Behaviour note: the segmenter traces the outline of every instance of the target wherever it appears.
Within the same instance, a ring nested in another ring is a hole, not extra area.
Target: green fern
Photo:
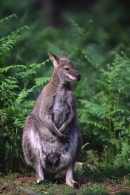
[[[27,69],[25,65],[11,65],[9,66],[8,66],[0,68],[0,73],[4,73],[5,71],[5,73],[10,69],[23,68],[26,72],[26,68]]]
[[[34,104],[33,95],[34,92],[38,86],[34,81],[32,82],[36,77],[37,70],[41,68],[48,60],[44,62],[37,64],[24,65],[12,64],[11,65],[7,58],[11,58],[11,51],[21,39],[21,32],[28,27],[23,27],[13,32],[9,35],[0,39],[0,61],[1,65],[0,70],[0,106],[1,104],[0,113],[0,137],[1,141],[0,146],[0,154],[1,164],[3,171],[12,171],[20,168],[21,161],[22,157],[21,145],[22,129],[24,125],[24,120],[28,113],[30,113]],[[48,81],[48,78],[42,79],[40,77],[40,81],[43,84]],[[12,18],[14,16],[11,16],[1,21],[4,22],[8,19]],[[15,165],[17,161],[17,166]]]
[[[42,86],[48,82],[49,82],[50,78],[51,77],[38,77],[40,78],[35,78],[35,82],[37,86]]]
[[[130,148],[129,139],[125,139],[121,144],[121,151],[117,156],[114,162],[114,163],[116,166],[120,166],[124,165],[125,167],[129,169],[130,165],[129,166],[130,160]]]
[[[69,19],[71,26],[71,30],[74,37],[80,39],[86,39],[90,33],[92,29],[92,20],[88,21],[86,25],[83,27],[82,27],[72,19]]]
[[[16,30],[16,31],[13,32],[9,35],[5,37],[2,37],[0,40],[0,63],[4,64],[3,63],[4,59],[6,58],[10,59],[11,57],[11,56],[10,52],[17,43],[19,43],[20,39],[20,33],[25,29],[29,29],[27,28],[29,27],[25,26],[21,28]],[[9,20],[15,17],[18,17],[14,14],[12,15],[11,15],[1,20],[0,21],[1,24],[0,25],[7,20]]]
[[[17,18],[17,15],[15,14],[13,14],[5,18],[0,20],[0,23],[6,22],[5,21],[10,19],[14,17]]]
[[[0,72],[2,76],[1,77],[1,83],[0,87],[1,95],[0,100],[1,104],[1,108],[0,112],[2,113],[0,117],[1,129],[2,130],[0,134],[1,140],[3,140],[1,144],[1,149],[5,148],[6,152],[2,155],[4,155],[3,159],[7,162],[8,162],[8,167],[6,163],[5,162],[6,168],[4,168],[8,171],[14,169],[13,164],[14,160],[18,157],[16,154],[17,151],[15,147],[19,148],[19,142],[21,139],[21,135],[22,131],[21,131],[24,125],[25,116],[31,111],[34,104],[34,100],[28,100],[28,96],[33,93],[36,88],[38,86],[36,82],[34,86],[30,87],[29,83],[30,83],[31,79],[36,75],[36,70],[42,66],[42,65],[46,65],[44,61],[43,63],[39,64],[24,66],[26,65],[13,65],[9,67],[1,68]],[[42,80],[42,85],[49,80],[48,79],[43,77]],[[10,72],[9,77],[8,75],[7,77],[9,71]],[[21,155],[20,151],[18,154]],[[12,71],[10,70],[15,70],[16,71]],[[12,135],[9,134],[12,132]],[[3,75],[6,73],[7,75]],[[32,69],[33,66],[33,71]],[[11,154],[11,159],[10,157]]]
[[[128,119],[130,115],[129,106],[129,99],[128,92],[130,85],[129,73],[130,71],[130,59],[124,54],[120,55],[115,53],[115,58],[112,65],[107,65],[107,69],[104,69],[94,64],[90,57],[88,57],[89,62],[94,66],[99,73],[100,79],[95,80],[98,86],[99,90],[98,94],[94,95],[89,101],[80,99],[79,101],[82,107],[78,110],[78,115],[80,119],[81,127],[86,125],[86,129],[85,126],[83,132],[86,136],[86,132],[97,139],[98,142],[102,143],[102,149],[103,147],[104,143],[106,147],[104,151],[106,155],[104,160],[111,162],[116,158],[116,154],[118,157],[123,148],[124,139],[126,139],[130,136],[129,127],[129,123]],[[125,148],[129,154],[128,147]],[[89,129],[91,129],[91,133],[89,133]],[[122,151],[122,155],[124,154]]]

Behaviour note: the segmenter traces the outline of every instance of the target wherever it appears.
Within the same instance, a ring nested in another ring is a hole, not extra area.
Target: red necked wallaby
[[[76,98],[73,91],[70,83],[73,81],[80,81],[81,76],[78,72],[74,66],[70,61],[67,54],[62,54],[59,58],[53,54],[49,54],[54,66],[54,70],[50,81],[43,89],[36,101],[33,109],[31,114],[27,116],[23,133],[22,146],[25,158],[27,164],[32,166],[36,170],[37,184],[44,180],[45,176],[53,176],[59,172],[63,170],[67,170],[66,177],[66,183],[70,186],[77,186],[77,182],[74,181],[73,176],[73,170],[75,162],[80,152],[82,143],[82,138],[80,130],[78,124],[76,114],[77,103]]]

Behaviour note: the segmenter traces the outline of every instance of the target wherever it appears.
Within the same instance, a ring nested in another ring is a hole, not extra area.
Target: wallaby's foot
[[[44,181],[44,177],[42,173],[38,173],[40,174],[37,174],[37,183],[40,184]]]
[[[79,189],[80,188],[80,184],[76,182],[73,184],[73,186],[75,189]]]
[[[66,181],[66,184],[74,188],[78,189],[80,186],[79,184],[72,179],[70,179]]]
[[[39,184],[43,183],[44,179],[37,179],[37,184]]]
[[[37,183],[40,184],[43,180],[44,182],[44,174],[40,161],[39,163],[37,159],[37,162],[36,160],[37,164],[34,164],[34,166],[36,173]]]
[[[66,184],[67,184],[72,187],[77,188],[79,188],[80,185],[76,182],[74,181],[73,176],[73,165],[74,167],[73,163],[69,168],[66,174]]]
[[[42,174],[38,174],[40,175],[37,175],[37,183],[40,184],[44,181],[44,176]]]

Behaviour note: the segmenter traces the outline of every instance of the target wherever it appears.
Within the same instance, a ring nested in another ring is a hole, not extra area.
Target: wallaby
[[[50,58],[54,66],[54,70],[50,81],[43,89],[36,101],[33,109],[31,114],[27,116],[23,133],[22,146],[25,158],[27,164],[32,166],[36,170],[37,183],[39,183],[45,179],[45,176],[53,176],[59,172],[63,170],[67,170],[66,177],[66,183],[70,186],[74,187],[78,185],[73,178],[73,171],[74,165],[79,154],[81,149],[82,143],[82,138],[77,119],[76,114],[77,102],[74,93],[70,84],[73,80],[76,82],[80,80],[81,76],[73,65],[68,58],[67,54],[62,54],[60,58],[50,53]]]

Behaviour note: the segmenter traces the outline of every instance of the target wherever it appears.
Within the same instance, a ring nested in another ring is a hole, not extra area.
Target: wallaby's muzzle
[[[80,81],[81,77],[81,75],[79,74],[76,75],[77,81]]]

